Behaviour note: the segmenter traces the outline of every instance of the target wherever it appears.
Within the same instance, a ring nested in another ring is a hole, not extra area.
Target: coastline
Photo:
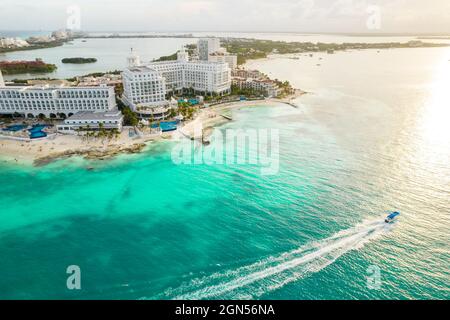
[[[59,134],[52,138],[34,141],[19,141],[0,138],[0,162],[22,165],[29,165],[37,167],[45,165],[57,160],[68,158],[74,156],[80,156],[88,160],[104,160],[111,159],[122,154],[133,154],[140,153],[151,143],[167,139],[171,139],[181,136],[192,139],[204,139],[203,135],[208,136],[214,128],[233,120],[225,114],[225,112],[236,108],[246,107],[256,105],[268,105],[276,103],[283,103],[294,106],[290,101],[307,93],[298,89],[294,94],[282,99],[272,98],[261,100],[229,102],[202,109],[197,112],[193,120],[186,123],[176,131],[159,135],[153,134],[148,134],[136,137],[129,137],[129,128],[124,128],[118,139],[109,141],[87,140],[79,136]],[[203,128],[203,133],[199,136],[195,129],[199,127]]]

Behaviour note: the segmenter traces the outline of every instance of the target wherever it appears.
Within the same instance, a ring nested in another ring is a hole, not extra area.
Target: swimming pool
[[[170,122],[161,122],[160,125],[162,132],[166,132],[173,131],[177,129],[177,125],[178,123],[177,121],[174,121]]]
[[[20,131],[28,127],[27,125],[12,125],[7,127],[1,130],[5,131],[14,132]]]
[[[42,138],[47,136],[47,133],[43,132],[42,130],[49,126],[46,125],[38,124],[34,125],[33,124],[32,128],[28,130],[31,139],[33,139]]]
[[[41,131],[36,131],[38,132],[32,132],[30,133],[30,137],[31,139],[35,139],[40,138],[47,137],[47,134],[45,132]]]

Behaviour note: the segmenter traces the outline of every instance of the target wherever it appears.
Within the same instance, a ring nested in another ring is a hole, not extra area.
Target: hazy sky
[[[88,31],[288,31],[311,32],[347,32],[364,33],[368,32],[389,33],[416,33],[421,32],[450,33],[450,0],[71,0],[0,0],[0,30],[53,30],[65,27],[68,19],[67,8],[73,5],[79,6],[81,13],[81,29]]]

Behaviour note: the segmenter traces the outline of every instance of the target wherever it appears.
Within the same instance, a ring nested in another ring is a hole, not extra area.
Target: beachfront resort
[[[125,60],[128,64],[123,70],[106,73],[96,73],[68,79],[41,79],[4,81],[0,72],[0,146],[4,161],[31,164],[38,166],[69,157],[80,156],[86,159],[106,160],[121,154],[139,153],[154,141],[182,137],[208,144],[214,127],[232,120],[228,111],[234,107],[274,102],[270,97],[280,97],[298,92],[281,86],[277,80],[271,80],[260,71],[234,68],[235,59],[218,61],[211,57],[217,54],[216,47],[210,48],[204,44],[210,58],[202,60],[200,50],[193,50],[191,45],[188,51],[183,48],[174,55],[175,59],[144,62],[134,50]],[[219,54],[230,59],[230,55],[219,47]]]
[[[239,69],[237,65],[237,55],[230,54],[222,47],[219,38],[199,39],[195,50],[189,53],[183,48],[175,54],[175,60],[143,62],[133,48],[127,59],[128,68],[117,74],[91,75],[77,78],[73,81],[63,80],[28,80],[26,85],[5,83],[0,70],[0,112],[2,116],[0,136],[10,140],[28,141],[64,135],[84,135],[88,132],[97,131],[110,131],[121,132],[124,127],[136,127],[136,123],[127,123],[124,108],[130,110],[140,125],[145,127],[149,126],[153,135],[156,127],[160,132],[176,130],[178,125],[172,125],[191,117],[195,110],[226,102],[239,101],[246,99],[241,93],[250,93],[266,97],[277,97],[283,91],[279,84],[258,71]],[[189,112],[184,111],[188,107],[198,108]]]

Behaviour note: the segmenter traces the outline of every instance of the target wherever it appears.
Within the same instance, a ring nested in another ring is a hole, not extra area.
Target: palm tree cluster
[[[119,138],[120,134],[119,129],[115,128],[108,130],[104,128],[104,124],[100,122],[98,129],[99,130],[92,129],[89,124],[85,127],[81,127],[76,131],[81,134],[86,142],[88,142],[92,140],[100,140],[103,144],[106,142],[111,142],[112,140],[116,140]]]

